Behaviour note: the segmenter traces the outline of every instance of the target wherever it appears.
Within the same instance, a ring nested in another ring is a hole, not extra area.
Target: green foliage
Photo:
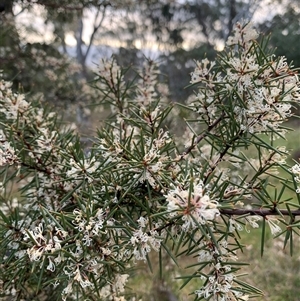
[[[164,259],[178,267],[188,261],[187,273],[178,272],[175,278],[181,280],[181,289],[196,281],[198,287],[193,289],[191,300],[243,300],[260,295],[262,291],[248,283],[242,272],[246,263],[239,260],[239,254],[243,249],[239,230],[262,227],[262,253],[269,227],[273,236],[279,236],[292,252],[294,236],[299,234],[299,187],[300,165],[285,163],[286,149],[274,146],[274,140],[287,132],[284,122],[291,116],[291,105],[300,103],[299,81],[295,71],[289,67],[284,57],[276,57],[266,51],[267,41],[257,42],[258,34],[249,24],[243,25],[238,23],[228,41],[226,50],[213,63],[206,59],[197,62],[190,80],[197,94],[181,105],[187,117],[185,134],[180,138],[170,130],[178,121],[177,109],[169,102],[167,88],[159,82],[160,71],[150,59],[130,82],[123,80],[128,70],[120,68],[113,59],[100,61],[94,83],[102,104],[110,108],[111,114],[105,126],[97,131],[90,149],[82,148],[78,134],[64,126],[56,115],[36,103],[29,103],[22,94],[13,92],[11,84],[2,79],[0,85],[0,112],[1,116],[0,147],[1,185],[0,230],[1,294],[3,300],[112,300],[133,300],[139,296],[125,287],[140,260],[163,278]],[[281,178],[275,169],[283,169],[288,176]],[[296,201],[285,198],[287,190]]]

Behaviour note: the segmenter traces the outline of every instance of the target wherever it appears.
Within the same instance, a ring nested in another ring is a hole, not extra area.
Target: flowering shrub
[[[214,63],[202,59],[191,76],[191,84],[196,88],[196,95],[181,107],[188,115],[184,137],[178,137],[169,130],[179,120],[173,104],[168,102],[165,87],[158,82],[159,73],[153,61],[148,61],[138,75],[136,82],[126,83],[123,78],[125,70],[121,69],[113,59],[100,61],[94,84],[104,104],[109,104],[112,112],[105,128],[99,130],[90,149],[84,149],[77,134],[62,126],[56,114],[27,101],[24,95],[13,92],[8,82],[2,80],[0,84],[0,101],[1,125],[0,139],[1,195],[0,253],[2,273],[0,277],[1,297],[6,300],[135,300],[136,296],[125,288],[137,261],[144,261],[151,267],[151,253],[157,251],[161,266],[164,252],[180,266],[182,258],[191,257],[194,261],[190,275],[179,276],[185,286],[192,279],[197,279],[199,287],[193,294],[193,300],[244,300],[260,294],[260,290],[246,283],[241,274],[243,264],[237,259],[241,248],[239,230],[262,227],[263,242],[267,224],[274,236],[285,236],[285,246],[299,230],[299,175],[299,165],[290,166],[285,162],[288,152],[282,147],[274,147],[274,140],[286,133],[285,121],[291,116],[292,105],[298,105],[300,85],[297,74],[287,63],[285,58],[266,53],[266,41],[257,42],[257,32],[249,25],[237,24],[233,36],[229,38],[226,49]],[[295,202],[285,198],[285,191],[293,193]],[[285,170],[286,178],[278,177],[277,169]]]

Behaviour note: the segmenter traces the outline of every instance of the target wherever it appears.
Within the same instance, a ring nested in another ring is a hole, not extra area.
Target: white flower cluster
[[[216,246],[214,242],[209,240],[202,240],[199,246],[201,249],[199,253],[198,260],[200,262],[210,262],[211,272],[207,276],[201,275],[200,278],[205,282],[202,288],[194,292],[198,298],[204,298],[205,300],[222,301],[248,300],[248,295],[241,292],[234,282],[236,275],[232,271],[232,266],[227,262],[232,262],[237,260],[236,254],[228,249],[228,242],[224,239],[218,241],[218,246]]]
[[[294,176],[294,178],[296,183],[300,183],[300,164],[295,164],[291,169],[291,171]],[[300,186],[298,186],[296,190],[296,193],[300,193]]]
[[[143,217],[140,217],[137,221],[139,225],[139,229],[134,231],[132,237],[131,235],[130,243],[133,247],[133,251],[132,252],[136,260],[141,260],[146,261],[147,256],[150,251],[152,246],[152,249],[158,252],[160,248],[161,244],[162,238],[159,237],[157,231],[152,229],[147,232],[149,228],[149,220]]]
[[[25,242],[33,241],[33,246],[27,249],[27,254],[31,261],[39,261],[43,258],[44,254],[53,255],[48,257],[49,263],[47,269],[54,273],[55,269],[55,266],[61,263],[63,259],[59,251],[61,250],[61,243],[67,236],[67,232],[61,229],[55,227],[52,232],[48,229],[44,229],[43,223],[39,223],[34,229],[30,230],[23,230],[24,238],[23,238]]]
[[[14,92],[10,89],[11,85],[12,84],[1,79],[0,82],[0,102],[1,106],[0,108],[0,112],[4,113],[5,117],[10,120],[16,120],[17,118],[21,118],[22,114],[28,110],[30,106],[30,105],[25,99],[23,94],[12,93]],[[1,72],[0,75],[1,77]]]
[[[141,168],[132,168],[132,171],[136,174],[132,177],[138,179],[140,183],[147,181],[153,188],[157,188],[158,183],[162,180],[161,174],[165,167],[171,160],[169,156],[164,155],[162,150],[167,144],[171,142],[171,139],[168,132],[164,132],[163,130],[160,130],[157,138],[151,139],[146,140],[144,147],[144,155],[142,161],[136,163],[142,163]]]
[[[190,191],[189,189],[184,189],[179,185],[173,189],[170,190],[167,195],[165,195],[167,203],[167,209],[171,217],[177,216],[181,216],[184,223],[182,227],[184,231],[192,230],[198,227],[199,224],[207,224],[208,221],[213,221],[221,214],[217,208],[219,205],[217,201],[211,200],[209,195],[205,191],[204,183],[200,180],[193,183],[193,186]]]
[[[219,116],[220,112],[225,112],[222,108],[227,103],[229,99],[234,111],[234,118],[238,123],[241,131],[253,133],[268,132],[271,130],[279,130],[284,133],[284,129],[279,129],[279,125],[287,119],[291,114],[291,103],[298,103],[300,100],[300,82],[297,74],[291,70],[286,61],[285,57],[276,58],[272,56],[265,57],[261,54],[256,42],[257,34],[250,23],[244,26],[238,23],[234,31],[234,36],[228,39],[227,45],[232,47],[228,49],[227,56],[222,58],[220,64],[225,66],[222,72],[218,71],[214,72],[214,62],[210,62],[206,59],[201,62],[197,62],[197,66],[195,70],[191,75],[191,83],[200,83],[200,88],[196,99],[192,104],[194,111],[199,113],[211,125]]]
[[[73,286],[78,283],[81,287],[83,289],[93,288],[93,284],[90,281],[86,276],[84,272],[80,268],[81,264],[73,264],[75,265],[66,266],[69,268],[64,267],[64,272],[70,279],[66,287],[63,289],[62,294],[62,300],[65,301],[67,300],[67,297],[73,293]]]
[[[196,66],[195,70],[191,73],[191,82],[192,84],[200,82],[203,82],[209,84],[213,79],[213,74],[211,73],[212,69],[215,65],[215,62],[210,62],[207,58],[200,61],[196,61]]]
[[[229,46],[236,45],[240,45],[244,47],[245,47],[249,46],[249,42],[250,42],[258,38],[258,32],[253,28],[251,23],[249,23],[244,26],[241,25],[243,24],[237,23],[233,30],[233,36],[229,37],[226,43]]]
[[[92,243],[93,237],[99,235],[99,231],[103,228],[103,224],[105,220],[105,214],[102,209],[98,209],[95,215],[91,216],[87,219],[84,216],[83,212],[79,209],[75,209],[73,212],[75,217],[73,221],[73,223],[78,230],[78,231],[83,233],[82,243],[87,246],[90,246]]]
[[[96,171],[100,164],[101,163],[97,162],[95,158],[84,158],[84,160],[80,161],[75,161],[75,160],[71,158],[68,162],[71,168],[66,172],[67,177],[76,179],[77,181],[81,179],[82,178],[87,178],[87,179],[90,184],[93,180],[93,178],[92,174]]]
[[[157,82],[157,76],[159,72],[158,71],[154,62],[149,61],[145,61],[142,72],[140,72],[141,76],[137,84],[137,96],[135,100],[142,111],[148,109],[152,102],[154,102],[157,98],[157,94],[155,90],[155,86]]]
[[[140,77],[137,83],[135,91],[135,97],[131,100],[127,99],[125,94],[114,95],[116,80],[121,90],[124,84],[120,69],[114,60],[102,60],[98,71],[102,86],[104,81],[110,88],[110,92],[104,96],[116,107],[111,111],[116,114],[116,121],[111,123],[111,135],[106,135],[105,138],[99,139],[98,149],[106,160],[106,164],[114,163],[118,164],[118,168],[128,169],[133,176],[129,179],[134,182],[134,186],[140,183],[148,182],[154,189],[158,189],[162,180],[162,175],[166,170],[166,165],[171,173],[176,174],[176,168],[170,163],[172,158],[164,154],[166,148],[172,141],[168,131],[164,131],[161,127],[157,132],[157,128],[160,123],[163,112],[163,108],[158,103],[158,95],[157,91],[162,89],[167,93],[163,87],[158,84],[158,78],[159,71],[154,62],[150,61],[145,62],[140,73]],[[143,148],[139,155],[132,158],[126,152],[138,155],[135,151],[139,147]],[[137,118],[137,122],[132,122],[132,111]],[[130,141],[127,146],[121,143],[126,140]]]
[[[11,134],[14,138],[16,147],[21,148],[23,154],[28,153],[25,165],[37,170],[36,176],[39,178],[39,184],[36,190],[29,190],[27,196],[28,204],[31,204],[31,209],[37,209],[36,205],[42,203],[46,208],[55,210],[64,206],[60,201],[62,196],[58,192],[66,192],[75,188],[83,179],[87,179],[89,183],[93,181],[93,174],[100,164],[93,158],[80,159],[76,160],[72,158],[66,149],[66,143],[62,148],[59,130],[53,123],[57,114],[47,112],[43,109],[34,107],[24,99],[24,95],[12,92],[10,83],[0,80],[0,115],[3,115],[6,120],[15,124],[15,126],[8,129],[13,130]],[[16,151],[8,141],[4,131],[0,129],[0,166],[18,164],[19,162]],[[32,180],[30,176],[19,182],[19,187],[28,185]],[[73,146],[70,140],[67,146]],[[17,134],[21,131],[25,132],[21,135]],[[67,175],[67,178],[61,175]]]
[[[119,295],[125,292],[125,286],[128,280],[129,276],[128,274],[116,274],[115,277],[111,283],[103,287],[100,292],[101,297],[105,299],[105,300],[120,301],[126,301],[124,297]]]
[[[0,166],[11,165],[17,162],[18,162],[18,158],[13,147],[11,145],[9,141],[7,141],[7,139],[3,131],[3,130],[0,129]]]
[[[102,235],[104,232],[103,227],[105,213],[100,208],[96,212],[92,212],[88,219],[84,215],[83,210],[75,209],[73,213],[74,215],[73,223],[75,228],[84,235],[74,242],[69,243],[70,238],[69,233],[58,227],[54,224],[46,224],[42,221],[34,227],[31,224],[30,229],[26,229],[24,224],[21,229],[23,236],[23,240],[28,247],[25,254],[16,254],[16,256],[23,257],[26,253],[31,261],[40,262],[40,268],[43,268],[45,261],[49,263],[44,267],[52,273],[56,273],[58,269],[62,275],[67,276],[68,281],[62,291],[62,300],[67,300],[74,292],[74,288],[79,286],[83,290],[87,292],[94,288],[94,282],[92,282],[90,276],[92,273],[94,278],[104,274],[103,262],[110,256],[117,256],[117,251],[114,255],[111,249],[93,244],[93,238],[100,238],[102,229]],[[99,292],[101,297],[106,300],[123,300],[124,287],[129,275],[125,274],[116,273],[105,286],[103,286]],[[95,248],[96,252],[92,252],[87,255],[84,251],[85,246],[89,248]],[[65,255],[66,248],[72,256],[71,258]],[[54,284],[56,286],[60,284],[61,280],[57,280]],[[111,220],[107,223],[112,225]],[[106,237],[110,237],[108,232]],[[154,240],[152,245],[155,246]]]
[[[241,127],[241,130],[255,133],[272,129],[277,129],[279,125],[291,115],[291,103],[300,101],[299,86],[299,80],[296,74],[289,75],[289,68],[284,57],[280,57],[279,61],[271,62],[267,68],[266,66],[262,74],[261,67],[257,64],[256,57],[245,53],[245,57],[241,57],[237,65],[230,61],[231,67],[228,71],[226,80],[237,84],[233,89],[237,89],[238,94],[234,97],[242,99],[243,104],[236,106],[234,110]],[[287,75],[283,78],[280,78],[283,74]],[[275,83],[274,78],[279,77]]]
[[[118,113],[118,109],[124,110],[124,105],[121,109],[121,103],[122,101],[126,104],[126,100],[121,98],[122,93],[126,89],[124,80],[123,79],[123,75],[121,69],[113,58],[109,59],[104,59],[100,60],[100,62],[96,71],[98,75],[96,76],[97,81],[97,85],[99,89],[101,94],[103,95],[104,99],[108,99],[111,104],[110,108],[113,114]]]
[[[280,221],[275,217],[271,216],[266,216],[265,219],[270,228],[271,233],[274,237],[275,236],[282,232],[282,230],[280,226],[278,225]]]
[[[100,75],[105,79],[107,84],[113,89],[117,89],[117,85],[119,84],[121,76],[121,70],[120,68],[116,63],[114,59],[101,59],[97,71],[99,75]]]

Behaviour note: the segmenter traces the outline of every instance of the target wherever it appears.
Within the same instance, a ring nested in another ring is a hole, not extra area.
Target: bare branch
[[[237,216],[244,215],[256,215],[260,216],[277,215],[292,216],[300,216],[300,209],[295,210],[279,209],[219,209],[220,213],[224,215],[232,215],[230,216],[237,215]]]
[[[88,47],[83,57],[83,61],[85,62],[87,57],[89,53],[95,37],[95,35],[99,29],[102,25],[105,17],[106,9],[107,6],[104,6],[101,19],[98,25],[96,23],[100,12],[101,6],[99,6],[99,7],[96,14],[94,21],[94,26],[93,31],[91,35]]]
[[[202,140],[206,137],[211,130],[215,128],[224,117],[224,111],[220,116],[215,122],[208,126],[206,131],[197,137],[193,144],[185,149],[181,155],[181,159],[182,158],[186,155],[190,153]]]

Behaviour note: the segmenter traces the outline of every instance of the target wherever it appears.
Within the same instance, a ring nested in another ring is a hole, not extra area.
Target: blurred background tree
[[[173,101],[181,102],[192,92],[183,89],[189,82],[188,75],[193,67],[193,59],[204,57],[213,58],[215,49],[221,50],[234,23],[242,19],[252,21],[266,33],[272,32],[271,44],[276,47],[278,55],[286,55],[289,60],[293,60],[296,66],[300,63],[299,45],[300,41],[299,6],[297,0],[250,1],[240,0],[188,0],[184,1],[174,0],[128,0],[124,1],[116,0],[63,0],[37,0],[33,1],[17,0],[0,0],[1,15],[0,52],[1,68],[8,80],[13,80],[16,86],[37,95],[43,94],[46,100],[62,105],[69,103],[86,102],[96,97],[87,86],[87,82],[93,78],[92,70],[100,56],[115,54],[120,64],[141,64],[144,55],[159,60],[162,64],[161,70],[166,74]],[[64,81],[64,86],[58,83]]]
[[[284,9],[279,13],[274,15],[272,19],[268,19],[260,25],[261,29],[268,34],[271,33],[271,37],[270,41],[272,46],[276,49],[276,55],[285,55],[289,61],[293,61],[294,66],[300,66],[300,51],[299,53],[300,45],[300,10],[299,1],[295,0],[284,1],[284,7],[283,5],[283,1],[279,1]]]

